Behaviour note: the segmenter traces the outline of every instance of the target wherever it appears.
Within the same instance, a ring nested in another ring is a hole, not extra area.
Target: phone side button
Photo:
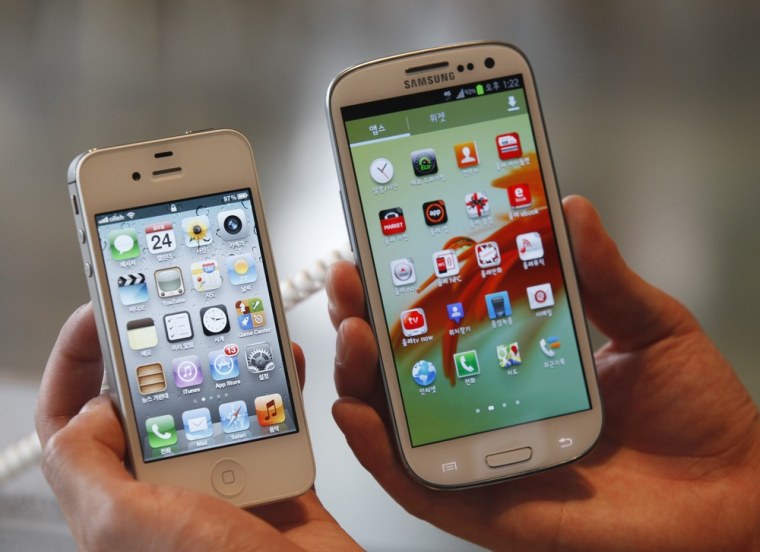
[[[85,275],[89,278],[93,276],[93,269],[92,265],[88,262],[84,262],[84,271]]]
[[[525,448],[516,449],[493,454],[486,456],[486,462],[490,468],[497,468],[529,460],[532,456],[532,448],[528,447],[523,447]]]
[[[246,486],[247,477],[245,469],[236,461],[229,459],[224,459],[217,462],[211,470],[211,480],[213,488],[221,495],[227,497],[231,497],[239,494]]]

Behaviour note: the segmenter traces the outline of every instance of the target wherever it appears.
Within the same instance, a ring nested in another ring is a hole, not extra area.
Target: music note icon
[[[285,422],[285,412],[282,398],[278,393],[257,397],[254,401],[258,421],[261,426],[269,426],[279,424]]]
[[[179,388],[183,388],[187,387],[200,385],[203,381],[203,374],[201,369],[200,360],[197,355],[192,355],[178,358],[172,361],[172,366],[175,385]]]

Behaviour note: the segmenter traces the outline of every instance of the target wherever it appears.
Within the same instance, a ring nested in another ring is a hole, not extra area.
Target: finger
[[[364,320],[356,317],[344,319],[338,328],[336,344],[335,369],[335,376],[336,389],[340,397],[348,396],[357,398],[383,412],[385,411],[385,397],[384,388],[378,363],[378,350],[374,334],[368,323]]]
[[[88,303],[75,311],[63,326],[50,355],[41,384],[35,415],[37,430],[43,446],[53,433],[68,423],[69,419],[77,414],[88,400],[99,394],[103,376],[102,358],[91,303]]]
[[[305,364],[305,356],[301,347],[297,343],[293,342],[291,344],[296,365],[296,369],[301,389],[302,391],[305,384],[306,375]]]
[[[346,261],[337,261],[330,266],[326,280],[326,289],[328,297],[328,310],[333,326],[337,329],[342,320],[351,317],[357,317],[366,318],[366,311],[363,287],[355,265]]]
[[[579,196],[569,196],[563,203],[574,252],[578,276],[586,312],[590,320],[621,350],[635,350],[671,335],[685,332],[694,328],[696,322],[682,305],[668,295],[644,281],[625,264],[614,242],[604,229],[598,214],[589,201]]]
[[[430,492],[409,477],[397,455],[393,439],[378,412],[370,406],[353,398],[340,398],[333,404],[332,413],[337,425],[343,433],[349,446],[360,463],[394,499],[407,509],[415,507],[424,511],[425,505],[430,499]]]
[[[82,495],[102,490],[102,485],[109,482],[128,481],[132,479],[124,467],[123,462],[125,449],[123,432],[110,400],[105,396],[98,396],[87,403],[80,413],[71,418],[68,424],[49,438],[43,448],[42,470],[65,511],[79,511]]]

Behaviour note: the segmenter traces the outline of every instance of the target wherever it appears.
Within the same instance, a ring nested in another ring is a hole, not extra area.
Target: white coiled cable
[[[324,288],[327,272],[329,265],[338,260],[345,260],[354,261],[354,257],[349,244],[345,243],[342,248],[331,251],[326,258],[316,261],[312,267],[301,271],[291,280],[280,281],[280,288],[285,310],[289,309]],[[38,462],[41,455],[41,446],[37,434],[33,432],[0,451],[0,484],[10,480],[15,476]]]

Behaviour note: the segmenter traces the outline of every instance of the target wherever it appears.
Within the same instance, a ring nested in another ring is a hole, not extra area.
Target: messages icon
[[[110,251],[112,259],[117,261],[130,259],[140,256],[140,250],[137,238],[136,230],[129,228],[111,231],[108,235],[108,242],[110,247]]]

